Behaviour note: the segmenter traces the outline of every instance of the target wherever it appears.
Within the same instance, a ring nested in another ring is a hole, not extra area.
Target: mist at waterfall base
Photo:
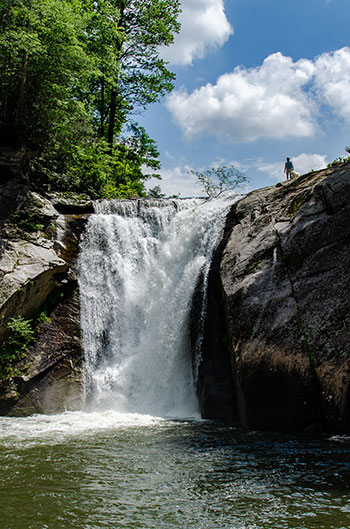
[[[0,418],[0,525],[1,529],[276,529],[344,529],[350,527],[350,436],[307,436],[248,431],[199,419],[195,390],[196,362],[191,359],[188,332],[188,318],[193,291],[200,274],[203,293],[212,251],[221,233],[232,199],[228,198],[218,202],[178,201],[140,207],[135,203],[102,203],[98,214],[91,217],[81,253],[79,267],[86,362],[86,405],[84,410],[48,416],[38,415],[25,418]]]

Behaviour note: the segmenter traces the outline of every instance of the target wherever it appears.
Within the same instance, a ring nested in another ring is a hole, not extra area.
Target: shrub
[[[52,321],[50,317],[49,318],[44,310],[43,312],[41,312],[36,321],[37,324],[51,324]]]
[[[11,377],[14,373],[14,364],[26,356],[26,352],[29,346],[35,340],[35,333],[31,325],[31,320],[27,320],[20,316],[19,317],[10,319],[7,325],[9,333],[6,343],[1,352],[0,359],[0,379],[5,380]]]
[[[40,221],[35,213],[22,212],[24,213],[15,213],[10,216],[10,220],[23,230],[27,232],[43,231],[45,226]]]

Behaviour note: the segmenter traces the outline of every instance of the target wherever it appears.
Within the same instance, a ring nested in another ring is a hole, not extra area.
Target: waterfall
[[[102,201],[96,205],[96,214],[91,215],[81,247],[78,270],[81,299],[82,322],[86,377],[85,386],[87,408],[95,410],[113,409],[125,413],[139,413],[162,416],[186,417],[198,414],[198,406],[193,379],[188,322],[192,299],[199,274],[206,281],[213,251],[221,236],[227,214],[234,200],[233,195],[213,201],[205,201],[198,199],[170,200],[128,200]]]

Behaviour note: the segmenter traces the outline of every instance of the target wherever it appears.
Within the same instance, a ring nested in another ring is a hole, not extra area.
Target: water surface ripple
[[[319,438],[251,432],[203,421],[177,421],[130,415],[123,417],[112,413],[92,414],[77,412],[54,417],[37,416],[26,419],[0,418],[1,499],[0,529],[95,529],[99,528],[156,529],[190,528],[201,529],[344,529],[350,527],[350,437]]]

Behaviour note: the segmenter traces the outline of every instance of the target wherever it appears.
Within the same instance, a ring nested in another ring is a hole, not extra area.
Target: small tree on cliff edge
[[[248,181],[248,178],[241,172],[236,169],[233,164],[229,166],[222,166],[215,168],[214,167],[202,172],[191,170],[189,172],[197,177],[198,183],[202,185],[203,189],[209,198],[210,199],[219,197],[223,192],[234,189],[243,183]]]

